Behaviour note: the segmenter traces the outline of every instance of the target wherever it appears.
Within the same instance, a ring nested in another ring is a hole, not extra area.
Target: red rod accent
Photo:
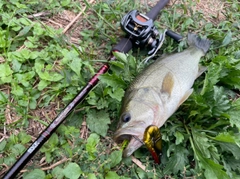
[[[109,65],[106,64],[102,66],[97,73],[93,76],[89,82],[89,84],[93,85],[92,86],[96,85],[99,80],[98,77],[103,74],[107,72],[109,68]]]
[[[158,156],[155,150],[153,150],[149,149],[150,152],[155,162],[155,163],[160,164],[160,161]]]

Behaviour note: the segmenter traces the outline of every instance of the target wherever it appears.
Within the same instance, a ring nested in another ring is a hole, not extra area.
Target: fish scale
[[[144,131],[150,126],[155,125],[153,126],[161,127],[166,121],[178,108],[191,94],[193,90],[192,86],[195,80],[203,71],[199,69],[199,62],[201,57],[205,55],[210,46],[210,41],[206,39],[202,39],[193,34],[188,34],[188,40],[189,48],[188,48],[181,52],[162,57],[150,65],[137,76],[125,93],[122,105],[120,120],[118,126],[118,128],[114,135],[114,141],[119,142],[126,139],[130,141],[124,152],[124,156],[129,156],[143,144],[142,140],[143,140]]]

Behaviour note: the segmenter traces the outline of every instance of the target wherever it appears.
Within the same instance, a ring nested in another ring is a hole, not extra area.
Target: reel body
[[[149,51],[147,55],[152,55],[158,48],[159,44],[161,44],[161,36],[159,32],[156,28],[154,24],[152,19],[151,19],[145,15],[140,13],[136,10],[132,10],[123,17],[121,21],[121,29],[127,33],[127,37],[130,38],[135,45],[140,48],[147,47]]]

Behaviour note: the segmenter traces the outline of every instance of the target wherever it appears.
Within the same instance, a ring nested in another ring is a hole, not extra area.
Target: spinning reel
[[[131,39],[132,41],[136,46],[141,48],[145,47],[149,48],[148,55],[151,55],[155,53],[159,48],[158,48],[162,43],[164,39],[163,35],[159,33],[154,24],[152,19],[151,19],[145,15],[140,13],[136,10],[132,10],[123,17],[121,21],[121,29],[127,33],[127,37]]]

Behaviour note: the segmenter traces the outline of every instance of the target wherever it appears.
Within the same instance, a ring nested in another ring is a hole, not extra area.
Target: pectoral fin
[[[187,100],[192,93],[193,91],[193,89],[189,89],[184,95],[180,101],[178,105],[178,107],[185,101]]]
[[[161,92],[167,94],[168,97],[170,97],[174,86],[174,78],[172,74],[173,73],[168,72],[165,76],[163,80]]]

